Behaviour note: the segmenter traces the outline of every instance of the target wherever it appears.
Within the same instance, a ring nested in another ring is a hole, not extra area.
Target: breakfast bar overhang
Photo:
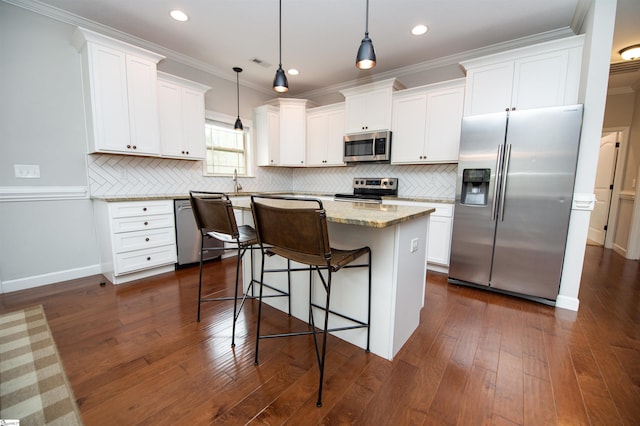
[[[420,320],[420,311],[423,307],[426,275],[429,216],[435,210],[429,207],[322,200],[327,216],[329,235],[332,247],[346,249],[368,246],[372,249],[372,276],[370,342],[370,351],[391,361],[417,327]],[[332,309],[362,320],[367,319],[367,273],[361,268],[342,270],[334,276],[331,292],[331,303]],[[309,320],[309,272],[293,272],[291,276],[291,315],[305,322]],[[366,328],[333,333],[338,337],[362,348],[366,348]],[[242,223],[253,225],[249,198],[240,198],[233,201],[236,209],[242,212]],[[287,285],[287,273],[269,274],[264,280],[270,285],[285,290]],[[275,256],[265,258],[266,268],[286,268],[286,260]],[[270,305],[284,312],[288,312],[288,301],[283,298],[264,299]],[[244,289],[247,289],[251,274],[251,263],[246,256],[243,266]],[[254,276],[260,278],[260,251],[254,250]],[[330,329],[344,325],[340,317],[331,317],[329,325]],[[314,281],[314,299],[321,296],[318,287]],[[291,268],[304,268],[306,265],[295,265]]]

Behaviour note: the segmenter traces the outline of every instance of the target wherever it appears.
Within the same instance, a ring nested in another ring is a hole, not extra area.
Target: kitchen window
[[[205,175],[232,175],[236,169],[238,175],[245,176],[249,175],[249,171],[248,167],[249,139],[250,132],[248,126],[244,124],[244,131],[240,132],[234,130],[233,125],[234,117],[231,122],[224,118],[218,117],[214,119],[208,117],[205,121],[205,142],[206,146]]]

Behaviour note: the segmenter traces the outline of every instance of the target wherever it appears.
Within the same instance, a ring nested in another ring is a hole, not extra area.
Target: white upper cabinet
[[[280,159],[279,164],[282,166],[293,166],[300,167],[305,166],[306,156],[306,106],[309,101],[302,99],[280,99],[279,103],[280,109]]]
[[[579,35],[500,53],[460,63],[467,70],[466,93],[464,115],[471,115],[511,110],[573,104],[577,102],[581,67],[582,51],[585,36]]]
[[[307,142],[306,150],[307,158],[306,165],[313,167],[340,166],[345,165],[343,158],[343,142],[345,123],[345,112],[344,103],[336,104],[314,108],[307,111]]]
[[[254,121],[257,150],[257,165],[262,166],[283,166],[304,167],[306,160],[306,111],[309,101],[304,99],[282,99],[273,100],[269,105],[264,105],[254,109]]]
[[[396,92],[393,96],[393,106],[391,164],[401,164],[453,163],[458,161],[459,142],[464,100],[464,79],[449,81]]]
[[[253,116],[254,129],[256,141],[256,154],[258,166],[275,166],[279,165],[279,108],[271,105],[264,105],[254,109]]]
[[[165,57],[82,28],[77,28],[72,42],[82,55],[82,68],[88,136],[88,152],[105,152],[144,155],[160,155],[160,144],[158,135],[157,82],[157,63]]]
[[[205,116],[204,95],[210,88],[203,85],[164,73],[158,72],[158,108],[160,139],[162,152],[162,156],[166,157],[181,158],[193,160],[200,160],[205,158]]]
[[[345,105],[346,117],[345,132],[348,134],[355,133],[370,132],[380,130],[387,130],[391,128],[392,94],[395,90],[404,88],[396,79],[391,79],[339,91],[345,96]]]

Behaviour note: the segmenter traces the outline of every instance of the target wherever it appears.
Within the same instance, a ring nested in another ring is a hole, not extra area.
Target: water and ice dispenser
[[[488,168],[484,169],[463,169],[461,196],[461,204],[470,205],[487,205],[489,189],[489,184],[491,173],[491,169]]]

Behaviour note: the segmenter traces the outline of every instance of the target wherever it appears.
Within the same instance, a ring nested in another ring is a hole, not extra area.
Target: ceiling
[[[356,51],[364,34],[366,0],[283,0],[282,5],[282,64],[284,69],[297,68],[301,74],[289,77],[290,96],[365,78],[369,76],[414,68],[421,65],[450,62],[490,45],[499,45],[520,38],[522,44],[531,42],[540,34],[549,39],[569,34],[572,26],[578,26],[590,0],[457,0],[369,0],[369,32],[375,48],[378,62],[374,70],[364,71],[355,68]],[[222,77],[235,81],[234,66],[243,67],[240,83],[261,90],[270,90],[278,63],[278,0],[39,0],[5,0],[11,3],[28,6],[32,9],[46,8],[50,15],[64,14],[69,22],[93,21],[94,27],[106,26],[162,47],[162,53]],[[619,62],[618,50],[627,45],[640,43],[640,2],[636,0],[619,0],[611,62]],[[640,70],[612,75],[610,86],[631,86],[640,81]],[[187,22],[177,22],[169,17],[169,10],[179,7],[191,17]],[[410,29],[420,23],[428,26],[429,30],[424,36],[411,36]]]

